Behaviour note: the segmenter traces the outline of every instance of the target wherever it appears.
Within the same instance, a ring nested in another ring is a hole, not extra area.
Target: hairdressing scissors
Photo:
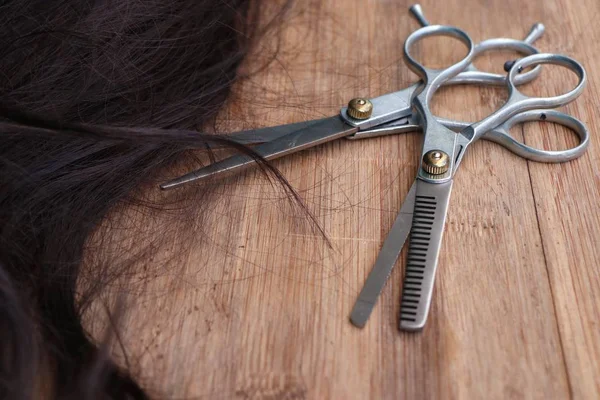
[[[424,131],[424,142],[417,176],[406,198],[351,314],[351,321],[359,327],[365,324],[410,232],[409,247],[401,302],[400,329],[414,331],[424,328],[429,310],[448,205],[454,176],[469,146],[483,137],[501,144],[524,158],[545,162],[559,162],[571,160],[581,155],[589,145],[589,136],[585,125],[576,119],[553,110],[540,110],[540,108],[556,108],[571,102],[580,95],[586,83],[586,72],[578,62],[568,57],[554,54],[534,54],[516,61],[510,70],[506,80],[509,96],[504,105],[485,119],[470,125],[435,118],[429,108],[430,101],[435,92],[448,80],[468,66],[475,52],[470,37],[458,28],[446,26],[427,26],[416,31],[405,40],[404,53],[406,64],[424,80],[413,100],[415,112],[411,125],[419,124]],[[515,85],[515,76],[525,68],[542,64],[554,64],[568,68],[576,74],[579,80],[572,90],[564,94],[546,98],[528,97],[518,91]],[[580,143],[574,148],[562,151],[547,151],[535,149],[518,142],[507,133],[510,127],[517,123],[531,120],[548,120],[562,124],[574,130],[580,138]],[[463,60],[443,70],[430,69],[417,62],[411,55],[410,50],[419,40],[436,35],[449,36],[458,39],[469,48],[469,52]],[[457,135],[452,129],[461,131]]]
[[[404,132],[417,129],[425,131],[421,166],[397,218],[351,314],[351,321],[358,326],[364,326],[407,238],[411,234],[400,316],[400,328],[406,330],[420,330],[424,325],[428,314],[448,203],[454,175],[469,146],[480,138],[495,141],[517,154],[531,160],[546,162],[562,162],[578,157],[584,152],[589,142],[587,129],[579,120],[556,111],[540,109],[559,107],[575,99],[583,90],[586,80],[585,70],[579,63],[565,56],[538,53],[533,49],[528,56],[516,61],[506,77],[502,77],[501,82],[508,87],[509,96],[504,106],[486,118],[474,124],[437,119],[429,111],[429,102],[433,95],[441,86],[465,77],[465,72],[472,72],[472,60],[479,52],[482,45],[474,46],[469,36],[458,28],[443,26],[426,26],[416,31],[407,38],[404,47],[405,59],[410,68],[420,76],[422,82],[404,90],[372,100],[373,112],[368,118],[360,119],[351,117],[347,108],[342,109],[341,118],[336,117],[255,131],[246,136],[246,143],[265,141],[254,150],[266,159],[272,159],[341,137],[352,135],[357,138]],[[532,148],[517,141],[507,133],[514,124],[532,120],[546,120],[562,124],[574,130],[580,136],[580,143],[572,149],[561,151],[546,151]],[[555,64],[571,69],[579,78],[578,86],[563,95],[546,98],[529,98],[515,88],[527,74],[520,72],[526,67],[536,67],[527,73],[534,73],[541,64]],[[426,37],[439,35],[449,36],[459,40],[467,46],[468,52],[464,59],[444,70],[432,70],[421,65],[411,57],[410,50],[416,42]],[[246,156],[235,156],[214,164],[162,186],[168,188],[190,181],[231,172],[245,168],[253,164],[253,159]],[[406,111],[406,103],[399,100],[398,94],[409,90],[413,110]],[[500,80],[485,79],[479,80],[470,79],[460,83],[498,84]],[[382,110],[375,112],[377,106]]]
[[[419,81],[402,90],[371,99],[354,99],[354,104],[361,101],[372,109],[367,118],[354,114],[358,119],[351,116],[352,111],[360,108],[360,103],[356,109],[343,107],[339,116],[317,120],[284,125],[276,127],[243,132],[229,137],[245,143],[268,142],[254,148],[255,152],[267,160],[271,160],[344,137],[348,139],[357,139],[406,132],[410,117],[412,113],[411,100],[415,91],[420,85]],[[161,185],[161,189],[171,189],[190,182],[210,178],[215,178],[244,170],[255,165],[255,159],[248,155],[237,155],[174,179]],[[544,33],[545,27],[540,23],[535,23],[524,40],[497,38],[483,41],[473,48],[474,58],[488,51],[507,49],[526,55],[539,53],[531,44]],[[506,76],[479,70],[470,62],[467,68],[456,76],[444,83],[444,85],[475,84],[501,86],[505,84]],[[528,83],[539,75],[541,67],[537,66],[531,70],[520,74],[513,81],[518,85]],[[424,27],[429,24],[418,4],[410,8],[411,15]]]

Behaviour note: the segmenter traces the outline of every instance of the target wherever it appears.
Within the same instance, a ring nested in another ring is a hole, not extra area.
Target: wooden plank
[[[173,237],[163,237],[160,255],[152,261],[173,273],[140,271],[144,283],[130,300],[123,338],[132,368],[149,387],[168,397],[229,398],[362,398],[599,398],[600,354],[600,270],[596,267],[600,242],[598,140],[594,134],[590,152],[576,162],[556,166],[528,163],[492,143],[477,143],[466,158],[455,182],[430,317],[426,330],[416,335],[397,332],[404,252],[367,326],[362,331],[349,324],[348,315],[414,177],[420,145],[418,133],[359,141],[339,141],[274,162],[303,199],[307,207],[329,238],[325,240],[303,210],[288,201],[285,192],[253,170],[225,181],[184,214],[191,219],[177,223],[173,213],[158,215],[145,229],[149,237],[155,227],[174,223]],[[336,114],[340,106],[356,95],[375,96],[407,86],[416,79],[402,62],[402,42],[417,26],[407,14],[407,1],[314,0],[297,3],[282,31],[278,61],[239,87],[221,125],[231,130],[280,124]],[[598,15],[599,5],[590,0],[582,7],[579,2],[497,0],[484,2],[449,0],[441,8],[434,0],[422,3],[430,22],[455,25],[466,30],[476,42],[490,37],[524,37],[533,23],[543,21],[549,30],[539,44],[542,50],[567,52],[582,61],[592,76],[600,61],[596,52],[600,29],[590,18]],[[500,105],[505,94],[500,88],[444,88],[436,97],[434,111],[441,116],[476,121]],[[513,134],[539,146],[564,146],[572,142],[552,126],[531,124]],[[597,129],[598,86],[591,78],[587,93],[567,110],[585,121],[594,133]],[[507,54],[484,56],[477,64],[499,71]],[[451,56],[447,42],[430,44],[427,55]],[[558,86],[562,79],[528,89],[537,94]],[[178,239],[185,236],[188,249],[180,254]]]
[[[596,266],[600,253],[600,212],[599,191],[600,175],[598,149],[598,85],[595,75],[600,65],[597,51],[600,30],[594,22],[600,14],[600,3],[593,1],[581,2],[555,2],[545,7],[547,20],[548,34],[544,41],[544,48],[551,48],[552,43],[558,43],[560,51],[571,55],[583,63],[589,75],[589,84],[582,98],[567,107],[568,112],[576,116],[586,123],[592,135],[592,143],[587,154],[574,162],[558,165],[545,165],[530,163],[529,168],[536,205],[536,209],[553,297],[572,397],[580,399],[600,398],[600,277],[600,269]],[[550,149],[558,149],[572,147],[576,142],[568,132],[555,126],[544,127],[541,131],[533,126],[525,126],[525,136],[529,144]],[[551,80],[546,79],[547,85],[555,90],[567,88],[564,82],[569,80],[563,70],[561,75],[555,74]]]

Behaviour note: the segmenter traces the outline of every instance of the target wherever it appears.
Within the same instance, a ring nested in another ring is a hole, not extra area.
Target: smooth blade
[[[373,310],[378,298],[381,293],[403,247],[410,231],[413,213],[416,190],[416,180],[412,185],[409,191],[398,215],[380,251],[373,268],[368,277],[355,304],[350,317],[352,324],[358,327],[364,327]]]
[[[430,306],[441,244],[452,185],[452,180],[444,183],[430,183],[417,178],[416,191],[413,216],[401,303],[400,322],[399,326],[401,330],[416,331],[423,329],[426,322]]]
[[[233,133],[226,135],[227,138],[232,139],[241,144],[255,144],[273,141],[282,137],[301,130],[310,129],[314,124],[322,123],[329,118],[322,119],[298,122],[289,124],[243,131]]]
[[[264,143],[255,147],[254,151],[267,160],[275,159],[290,154],[355,133],[358,129],[343,122],[339,116],[335,116],[311,125],[308,129],[303,129],[269,142]],[[160,185],[161,189],[171,189],[189,182],[203,179],[220,177],[242,171],[256,164],[255,159],[248,155],[243,154],[230,157]]]

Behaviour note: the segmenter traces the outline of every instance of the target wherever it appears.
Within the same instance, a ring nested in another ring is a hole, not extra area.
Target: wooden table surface
[[[161,251],[151,263],[140,265],[140,274],[154,272],[134,293],[122,339],[127,349],[129,366],[154,393],[171,398],[314,399],[419,399],[426,398],[503,399],[511,398],[600,399],[600,227],[599,86],[596,75],[600,68],[600,3],[596,0],[490,1],[426,0],[421,4],[430,22],[462,27],[476,42],[493,37],[523,38],[535,22],[544,22],[547,33],[535,44],[541,51],[564,53],[577,59],[587,68],[589,83],[582,97],[564,109],[588,125],[592,139],[588,152],[577,161],[556,165],[527,162],[493,143],[479,142],[471,149],[455,179],[429,319],[422,333],[400,333],[397,328],[405,255],[404,250],[367,325],[361,330],[349,324],[350,311],[415,175],[421,137],[416,133],[359,141],[341,140],[274,162],[301,197],[316,223],[281,188],[254,170],[216,184],[186,216],[193,222],[191,231],[169,233],[156,242]],[[299,0],[287,16],[281,32],[263,40],[263,50],[247,67],[259,65],[281,37],[278,59],[241,85],[221,118],[220,131],[262,127],[334,115],[349,99],[358,95],[372,97],[406,87],[417,79],[402,62],[402,42],[418,26],[406,11],[411,3],[401,0]],[[435,114],[467,121],[480,119],[502,104],[507,92],[502,88],[458,87],[441,90],[434,99]],[[530,123],[511,131],[521,141],[548,149],[563,149],[576,143],[573,133],[552,124]],[[566,69],[549,67],[524,93],[549,95],[576,82]],[[434,61],[454,54],[457,48],[438,41],[421,50],[421,56]],[[503,62],[514,54],[508,53],[481,56],[476,65],[501,73]],[[165,226],[175,213],[164,212],[147,226]],[[177,252],[182,236],[190,250]]]

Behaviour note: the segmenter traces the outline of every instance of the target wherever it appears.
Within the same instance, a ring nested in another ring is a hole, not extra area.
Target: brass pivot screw
[[[353,98],[348,104],[347,114],[352,118],[360,120],[368,119],[371,115],[373,110],[373,104],[369,100],[362,98]]]
[[[449,167],[449,158],[448,154],[440,150],[431,150],[426,153],[423,157],[422,164],[423,169],[428,173],[434,175],[439,175],[443,174],[448,171]]]

